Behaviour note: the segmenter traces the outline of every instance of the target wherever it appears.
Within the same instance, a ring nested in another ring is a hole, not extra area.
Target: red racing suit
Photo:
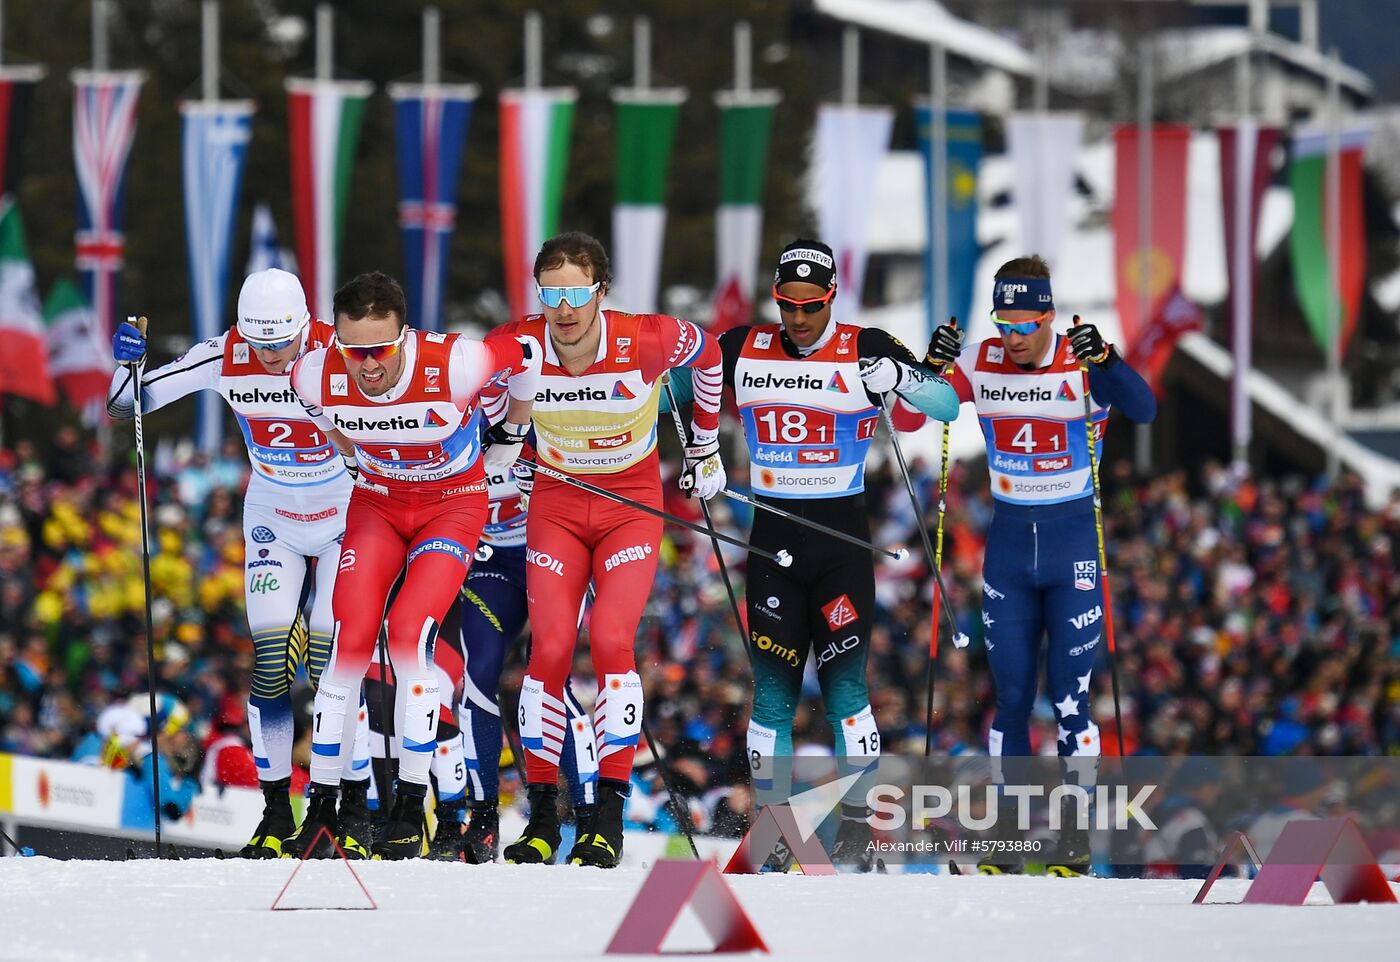
[[[656,570],[662,522],[633,508],[579,490],[540,471],[531,497],[527,525],[527,592],[532,638],[531,654],[520,697],[520,721],[529,783],[555,784],[566,722],[563,692],[577,639],[579,610],[591,579],[597,592],[589,625],[592,660],[601,691],[595,706],[594,733],[600,777],[628,781],[642,725],[643,694],[634,654],[635,636]],[[528,334],[544,345],[544,359],[533,411],[538,462],[652,507],[662,507],[659,461],[656,451],[660,376],[670,368],[693,367],[695,400],[692,430],[699,441],[717,436],[722,363],[718,342],[690,322],[664,315],[636,315],[604,310],[598,315],[602,333],[596,362],[576,377],[563,368],[539,314],[501,327],[497,333]]]
[[[336,350],[311,352],[293,369],[292,384],[315,422],[325,430],[337,429],[354,443],[361,471],[350,500],[333,604],[334,649],[316,694],[311,780],[322,785],[337,785],[344,715],[370,662],[381,625],[387,622],[388,649],[405,696],[399,778],[424,785],[435,747],[440,694],[432,657],[439,625],[462,584],[487,517],[487,487],[481,457],[478,393],[492,379],[506,379],[513,398],[533,398],[537,371],[526,367],[520,343],[509,337],[481,341],[409,329],[403,345],[404,367],[398,380],[383,396],[362,395]],[[385,618],[387,595],[401,571],[404,583]]]

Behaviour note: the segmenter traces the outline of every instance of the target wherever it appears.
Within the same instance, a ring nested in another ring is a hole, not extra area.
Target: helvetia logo
[[[433,409],[429,408],[424,420],[425,427],[445,427],[447,422],[436,413]]]
[[[839,371],[834,373],[826,388],[826,391],[840,393],[849,393],[847,386]]]
[[[1056,399],[1055,394],[1047,388],[1039,387],[1029,387],[1023,390],[1014,390],[1006,386],[992,387],[982,384],[980,388],[980,395],[983,400],[992,401],[1027,402],[1048,402]]]
[[[377,431],[415,429],[422,427],[417,418],[397,416],[386,419],[373,420],[361,417],[350,419],[344,419],[337,413],[333,413],[333,420],[336,426],[340,428],[355,431]]]
[[[741,380],[742,387],[761,389],[773,388],[791,390],[807,390],[822,391],[827,389],[827,383],[820,378],[811,375],[801,374],[789,377],[782,377],[769,373],[755,375],[746,371]]]
[[[612,390],[611,400],[634,400],[636,396],[628,388],[622,380],[617,380]]]
[[[276,391],[266,391],[256,387],[251,390],[245,391],[229,390],[228,397],[230,401],[245,404],[280,403],[292,404],[300,403],[294,391],[289,387]]]
[[[1056,400],[1072,402],[1078,400],[1070,387],[1067,380],[1061,382],[1062,383],[1056,396]]]
[[[535,401],[545,403],[572,403],[582,401],[604,401],[609,400],[609,395],[605,391],[595,388],[584,388],[568,391],[557,391],[547,388],[537,394]]]

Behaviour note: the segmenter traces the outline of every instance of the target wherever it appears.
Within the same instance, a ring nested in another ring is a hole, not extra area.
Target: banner
[[[565,180],[577,92],[571,88],[504,89],[500,96],[500,185],[503,257],[508,301],[512,320],[539,310],[532,268],[543,241],[557,233]]]
[[[1246,450],[1252,435],[1250,404],[1246,387],[1246,376],[1252,365],[1253,308],[1257,279],[1256,232],[1263,195],[1272,177],[1270,156],[1281,138],[1278,128],[1261,127],[1252,120],[1242,120],[1237,127],[1221,127],[1217,132],[1220,152],[1223,214],[1227,275],[1229,292],[1225,307],[1235,365],[1231,395],[1231,436],[1237,452]]]
[[[1369,135],[1358,130],[1342,134],[1340,157],[1340,237],[1338,247],[1341,262],[1334,271],[1329,248],[1326,181],[1326,133],[1308,132],[1294,137],[1289,176],[1294,202],[1294,222],[1289,238],[1295,289],[1309,328],[1326,355],[1336,344],[1329,320],[1329,304],[1336,304],[1341,325],[1339,353],[1344,356],[1354,330],[1363,292],[1365,276],[1366,244],[1363,204],[1363,155]]]
[[[1074,189],[1076,156],[1082,140],[1083,117],[1076,113],[1013,113],[1006,120],[1006,137],[1013,168],[1013,192],[1021,226],[1020,255],[1038,254],[1055,268],[1063,240],[1070,227],[1070,202]]]
[[[251,228],[249,256],[245,269],[245,276],[260,271],[275,268],[296,273],[296,260],[290,249],[281,246],[270,208],[265,202],[258,202],[254,207]]]
[[[443,303],[446,269],[452,235],[455,229],[457,185],[461,159],[478,90],[475,85],[423,85],[392,84],[388,91],[394,102],[397,172],[399,191],[398,217],[404,248],[409,322],[426,331],[443,330]]]
[[[73,147],[79,197],[75,260],[85,292],[101,322],[103,331],[110,337],[116,326],[116,278],[124,260],[123,205],[124,178],[136,127],[136,113],[143,75],[138,71],[106,72],[75,70],[71,75],[75,88]]]
[[[103,415],[106,395],[115,368],[109,340],[101,334],[98,318],[73,282],[61,277],[52,287],[42,310],[47,329],[47,346],[49,370],[69,403],[91,423]]]
[[[339,281],[339,253],[343,238],[345,214],[364,104],[374,87],[367,81],[324,81],[290,77],[285,81],[289,102],[289,126],[294,230],[300,275],[313,316],[333,321],[332,298]]]
[[[22,174],[22,151],[36,83],[45,73],[44,68],[33,65],[0,67],[0,196],[16,193]]]
[[[56,397],[48,366],[45,332],[35,284],[35,273],[29,257],[21,217],[12,196],[0,197],[0,339],[5,347],[0,352],[0,393],[24,397],[44,405],[54,405]]]
[[[1166,299],[1178,285],[1184,257],[1187,161],[1191,132],[1186,125],[1154,124],[1150,144],[1151,157],[1150,208],[1145,212],[1150,221],[1149,247],[1145,253],[1142,247],[1141,222],[1144,212],[1139,192],[1139,127],[1123,124],[1115,132],[1116,155],[1115,198],[1112,219],[1114,234],[1117,307],[1123,331],[1124,349],[1131,348],[1144,328],[1159,312]]]
[[[715,95],[720,111],[721,138],[719,200],[716,219],[716,287],[710,331],[716,335],[732,327],[748,324],[752,319],[759,264],[763,217],[762,190],[774,110],[781,97],[776,91],[737,92],[726,90]]]
[[[619,89],[612,92],[616,110],[616,197],[613,212],[612,262],[615,279],[608,299],[616,308],[635,313],[655,313],[659,305],[660,271],[666,219],[665,196],[666,178],[681,106],[687,95],[682,89],[642,90]]]
[[[886,107],[852,106],[821,104],[818,108],[815,148],[815,187],[820,239],[832,247],[837,263],[839,288],[844,289],[849,316],[854,316],[861,306],[866,262],[869,213],[873,204],[876,176],[889,144],[894,111]]]
[[[978,172],[982,154],[981,116],[973,110],[945,110],[947,168],[941,172],[933,141],[933,110],[929,104],[916,105],[915,117],[919,147],[925,162],[924,199],[928,239],[925,255],[925,297],[929,337],[936,326],[947,323],[949,316],[935,316],[935,283],[939,273],[935,266],[942,260],[948,287],[944,294],[945,315],[956,316],[966,331],[971,320],[974,281],[979,252],[977,237],[978,197]],[[939,232],[935,230],[934,187],[941,179],[945,186],[946,208],[946,249],[938,250]]]
[[[228,326],[224,315],[229,273],[229,258],[254,107],[250,101],[186,101],[179,104],[182,121],[182,167],[194,340],[214,338]],[[215,453],[222,440],[224,401],[216,392],[203,391],[198,398],[194,443],[205,453]]]
[[[1150,324],[1143,328],[1126,353],[1125,358],[1131,367],[1145,379],[1156,395],[1162,396],[1162,375],[1180,337],[1190,331],[1200,330],[1202,326],[1202,313],[1176,286],[1164,300],[1160,308]]]

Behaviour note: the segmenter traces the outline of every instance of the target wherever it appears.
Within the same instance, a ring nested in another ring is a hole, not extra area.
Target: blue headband
[[[1050,280],[1041,278],[998,278],[994,287],[992,311],[1017,310],[1033,311],[1041,313],[1050,311],[1054,308]]]

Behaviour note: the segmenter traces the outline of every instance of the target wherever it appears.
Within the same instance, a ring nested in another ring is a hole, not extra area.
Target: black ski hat
[[[774,280],[775,287],[787,282],[805,282],[829,289],[836,285],[836,268],[833,251],[829,246],[819,241],[799,238],[788,244],[780,254]]]

